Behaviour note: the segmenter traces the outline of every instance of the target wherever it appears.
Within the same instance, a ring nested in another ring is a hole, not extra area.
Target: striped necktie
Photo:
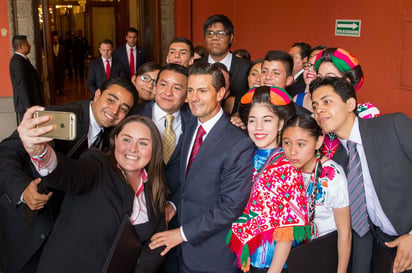
[[[186,171],[186,177],[188,173],[191,165],[195,158],[198,152],[200,147],[203,142],[203,137],[206,133],[202,126],[199,126],[194,143],[192,149],[188,163]]]
[[[165,130],[163,136],[163,159],[166,165],[170,159],[171,155],[172,155],[175,148],[176,139],[176,135],[173,129],[173,128],[172,124],[175,117],[171,114],[167,114],[165,117],[166,124],[165,125]]]
[[[351,213],[352,227],[355,232],[362,238],[369,230],[369,226],[368,217],[365,194],[364,184],[362,172],[362,168],[359,155],[356,148],[356,143],[351,141],[347,141],[348,152],[349,162],[347,167],[348,171],[348,186],[350,206]]]

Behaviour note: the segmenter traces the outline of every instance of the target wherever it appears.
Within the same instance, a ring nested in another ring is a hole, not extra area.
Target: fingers
[[[409,269],[412,269],[412,235],[408,234],[406,234],[399,237],[395,240],[391,242],[385,243],[388,247],[397,247],[395,261],[394,259],[393,272],[395,273],[402,272]]]
[[[161,256],[163,256],[167,254],[170,250],[171,249],[176,246],[183,242],[183,238],[181,236],[180,230],[179,228],[171,230],[154,234],[151,239],[151,243],[149,244],[149,248],[152,249],[159,248],[157,247],[165,246],[165,249],[161,252]]]
[[[38,189],[37,187],[41,180],[40,178],[37,178],[30,183],[25,190],[23,194],[23,199],[27,205],[31,210],[38,210],[43,208],[46,204],[52,195],[52,192],[51,192],[47,194],[42,194],[38,193]]]

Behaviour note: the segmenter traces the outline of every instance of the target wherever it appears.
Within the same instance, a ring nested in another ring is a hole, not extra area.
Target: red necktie
[[[110,64],[109,60],[106,60],[106,78],[109,79],[110,77]]]
[[[186,175],[188,174],[190,167],[196,156],[202,143],[203,143],[203,137],[206,133],[202,126],[199,126],[194,143],[192,149],[187,167],[186,171]]]
[[[130,74],[131,76],[135,75],[135,63],[134,65],[135,60],[134,59],[133,48],[130,48]]]

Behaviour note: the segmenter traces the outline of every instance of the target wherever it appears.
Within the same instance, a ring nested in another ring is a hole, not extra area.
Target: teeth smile
[[[113,116],[110,115],[106,113],[103,114],[108,118],[108,119],[112,121],[114,119]]]
[[[126,155],[126,158],[133,160],[137,160],[138,158],[136,156]]]

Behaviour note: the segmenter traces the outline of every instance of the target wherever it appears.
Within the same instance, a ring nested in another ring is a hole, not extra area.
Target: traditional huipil
[[[226,241],[230,246],[231,250],[236,253],[240,267],[245,272],[249,271],[252,257],[252,266],[254,260],[264,261],[266,267],[270,266],[274,251],[276,241],[302,241],[311,237],[310,227],[308,223],[308,212],[304,186],[302,177],[294,167],[289,163],[284,154],[282,148],[278,148],[267,150],[257,149],[254,160],[254,171],[251,194],[247,205],[243,212],[242,216],[232,224],[232,227],[227,236]],[[265,257],[253,257],[254,252],[265,253]]]

